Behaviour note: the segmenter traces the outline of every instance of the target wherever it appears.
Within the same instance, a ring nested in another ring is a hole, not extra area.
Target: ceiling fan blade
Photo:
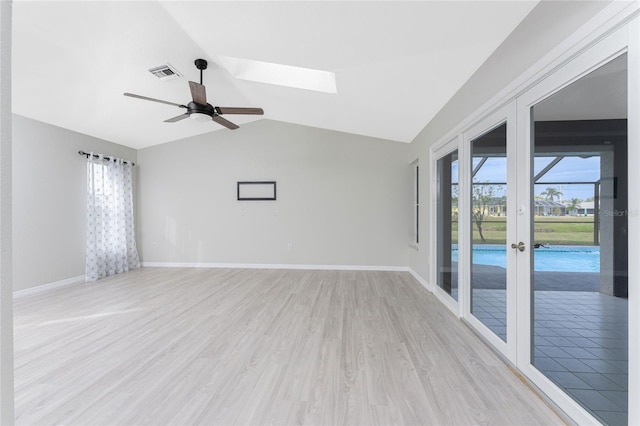
[[[191,81],[189,81],[189,85],[193,101],[196,103],[203,105],[207,105],[206,94],[206,90],[204,85]]]
[[[184,105],[157,99],[139,95],[128,93],[123,93],[125,97],[126,96],[140,99],[145,100],[161,103],[179,107],[184,108],[188,108]]]
[[[225,119],[218,115],[213,115],[212,120],[223,126],[228,128],[229,129],[234,130],[239,128],[239,126]]]
[[[164,120],[164,122],[169,123],[171,123],[179,121],[189,117],[189,113],[185,113],[175,117]]]
[[[263,115],[264,113],[263,108],[254,108],[232,107],[216,107],[220,114],[236,114],[259,115]]]

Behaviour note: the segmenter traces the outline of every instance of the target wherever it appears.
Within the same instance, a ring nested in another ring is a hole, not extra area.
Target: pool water
[[[599,272],[600,268],[600,247],[596,246],[551,246],[547,248],[534,249],[534,271],[581,272]],[[503,245],[474,245],[473,254],[473,263],[480,264],[506,267],[506,247]],[[456,245],[452,246],[452,261],[458,261],[458,249]]]

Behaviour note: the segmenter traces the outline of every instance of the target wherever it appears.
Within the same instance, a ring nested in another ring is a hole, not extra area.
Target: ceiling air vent
[[[166,64],[149,69],[150,74],[151,73],[163,81],[175,79],[182,77],[182,75],[173,67],[169,64]]]

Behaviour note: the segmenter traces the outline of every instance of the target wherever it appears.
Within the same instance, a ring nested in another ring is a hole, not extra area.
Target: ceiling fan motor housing
[[[203,105],[192,101],[187,104],[187,109],[189,114],[195,113],[206,114],[210,116],[212,116],[217,113],[216,112],[214,107],[209,104]]]

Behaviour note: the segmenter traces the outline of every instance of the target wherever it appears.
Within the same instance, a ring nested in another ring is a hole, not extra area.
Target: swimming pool
[[[534,267],[535,271],[583,272],[599,272],[600,268],[600,247],[594,246],[551,246],[547,248],[534,249]],[[506,267],[506,247],[503,245],[474,245],[473,254],[473,263],[480,264]],[[457,245],[453,245],[452,250],[452,261],[458,261],[458,250]]]

